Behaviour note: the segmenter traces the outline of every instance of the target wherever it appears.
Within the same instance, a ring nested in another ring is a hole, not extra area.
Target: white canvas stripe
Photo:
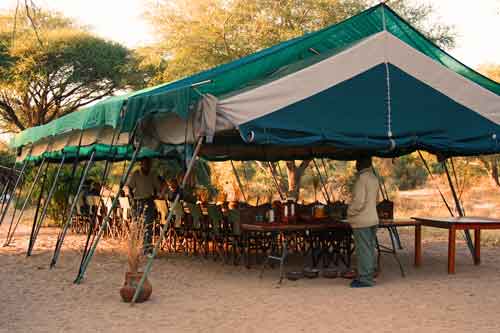
[[[384,58],[382,43],[384,33],[381,32],[356,44],[351,48],[304,69],[264,85],[220,101],[218,108],[218,112],[223,114],[226,118],[230,119],[233,124],[238,125],[261,117],[307,98],[355,76],[383,62]]]
[[[463,77],[411,47],[388,32],[380,32],[364,40],[347,50],[299,71],[259,87],[228,98],[220,102],[217,111],[237,126],[279,110],[294,103],[298,102],[356,76],[384,62],[384,50],[385,48],[388,61],[410,75],[423,82],[461,104],[500,125],[500,96]]]
[[[405,72],[444,94],[458,103],[480,114],[484,117],[500,125],[500,96],[482,87],[476,83],[466,78],[444,66],[403,42],[391,34],[388,34],[388,46],[390,63],[396,66]]]

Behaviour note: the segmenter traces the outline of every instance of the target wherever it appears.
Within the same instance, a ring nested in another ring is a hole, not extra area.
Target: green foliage
[[[395,160],[393,166],[393,177],[395,184],[399,190],[407,190],[414,189],[425,184],[428,174],[422,162],[418,158],[414,153],[409,155],[403,156]]]
[[[47,216],[46,221],[50,221],[55,224],[61,226],[65,221],[65,214],[70,196],[74,195],[79,184],[79,178],[84,167],[84,163],[80,162],[73,179],[72,174],[73,164],[68,164],[63,166],[54,193],[47,210]],[[23,191],[21,197],[16,201],[19,207],[24,201],[30,186],[34,182],[39,165],[34,166],[30,166],[26,174]],[[42,199],[46,198],[55,177],[58,165],[56,162],[49,165]],[[93,182],[100,182],[104,168],[104,163],[98,161],[89,172],[87,179]],[[39,178],[29,202],[29,206],[36,207],[38,198],[42,187],[43,173]]]
[[[0,15],[0,20],[6,23],[0,30],[0,60],[8,65],[0,67],[0,120],[6,128],[15,131],[43,124],[95,101],[116,91],[127,87],[131,81],[140,80],[136,74],[132,75],[135,71],[136,62],[131,51],[116,43],[93,36],[84,29],[73,25],[70,20],[56,13],[39,11],[36,16],[36,28],[32,28],[23,15],[17,16],[15,31],[13,14]]]
[[[281,42],[339,22],[379,2],[370,0],[290,0],[286,1],[266,0],[180,0],[176,1],[162,0],[151,0],[147,14],[148,19],[155,28],[159,37],[159,44],[154,48],[150,48],[157,59],[167,59],[166,67],[157,67],[160,71],[157,76],[158,80],[169,81],[228,62]],[[407,0],[395,0],[388,3],[410,22],[420,28],[429,37],[442,46],[448,47],[453,45],[454,36],[450,27],[435,22],[431,24],[433,9],[430,5],[417,5]]]

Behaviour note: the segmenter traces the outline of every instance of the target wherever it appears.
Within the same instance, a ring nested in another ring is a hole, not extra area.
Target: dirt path
[[[0,332],[216,332],[301,332],[367,332],[500,332],[500,320],[498,312],[500,304],[500,248],[483,248],[483,266],[474,267],[464,245],[460,244],[457,260],[457,274],[453,276],[446,275],[446,244],[441,241],[426,242],[424,246],[424,266],[416,271],[411,265],[413,253],[412,234],[402,233],[405,250],[400,254],[408,274],[407,278],[401,278],[392,257],[383,256],[383,272],[375,288],[360,290],[348,289],[348,281],[340,279],[330,280],[320,278],[315,280],[287,281],[280,287],[276,287],[277,270],[267,271],[263,279],[258,279],[258,270],[248,270],[240,266],[224,266],[219,262],[180,256],[164,256],[156,261],[152,274],[153,294],[151,301],[133,307],[121,302],[118,291],[122,283],[125,269],[125,257],[109,243],[99,250],[90,266],[84,282],[78,286],[72,284],[78,266],[83,238],[72,235],[68,237],[57,268],[49,271],[48,267],[58,229],[43,228],[33,256],[26,259],[27,234],[20,236],[12,247],[0,248],[0,286],[2,301],[0,308]],[[5,225],[0,230],[0,241],[5,238]]]

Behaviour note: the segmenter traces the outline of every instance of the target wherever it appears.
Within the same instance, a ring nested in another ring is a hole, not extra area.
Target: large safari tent
[[[17,149],[21,175],[30,164],[37,167],[40,175],[50,163],[60,170],[62,164],[80,162],[84,171],[81,183],[72,190],[78,192],[88,170],[96,160],[116,161],[131,160],[121,179],[120,189],[125,182],[135,161],[142,157],[170,158],[179,154],[189,155],[188,175],[196,156],[215,161],[228,160],[253,160],[270,161],[321,158],[348,160],[366,154],[382,157],[396,157],[420,150],[435,154],[442,159],[458,156],[493,154],[500,152],[500,85],[461,63],[434,44],[382,3],[340,23],[285,42],[207,71],[173,82],[107,99],[45,125],[25,130],[13,139],[12,146]],[[77,281],[81,280],[106,225],[106,219],[82,264]],[[72,206],[58,241],[56,253],[60,250],[74,210]],[[44,212],[42,208],[38,221],[34,222],[30,250],[34,244]],[[57,182],[57,176],[47,188],[47,203]],[[13,194],[22,181],[20,176],[12,190]],[[146,276],[153,262],[151,258],[146,270]]]

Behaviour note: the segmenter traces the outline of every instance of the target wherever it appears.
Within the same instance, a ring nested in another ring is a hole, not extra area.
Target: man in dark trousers
[[[348,208],[348,221],[352,227],[356,251],[357,265],[357,277],[351,282],[351,287],[355,288],[370,287],[374,286],[374,276],[376,268],[376,234],[379,221],[376,207],[378,199],[379,186],[378,179],[373,170],[371,157],[361,157],[356,162],[357,175],[352,195],[352,201]]]
[[[127,182],[126,188],[134,200],[136,212],[136,216],[144,218],[145,233],[144,236],[144,249],[145,253],[150,253],[152,250],[152,237],[154,218],[155,214],[154,201],[155,194],[160,194],[162,188],[159,178],[152,170],[152,162],[150,158],[146,158],[141,161],[141,166],[131,174]]]

